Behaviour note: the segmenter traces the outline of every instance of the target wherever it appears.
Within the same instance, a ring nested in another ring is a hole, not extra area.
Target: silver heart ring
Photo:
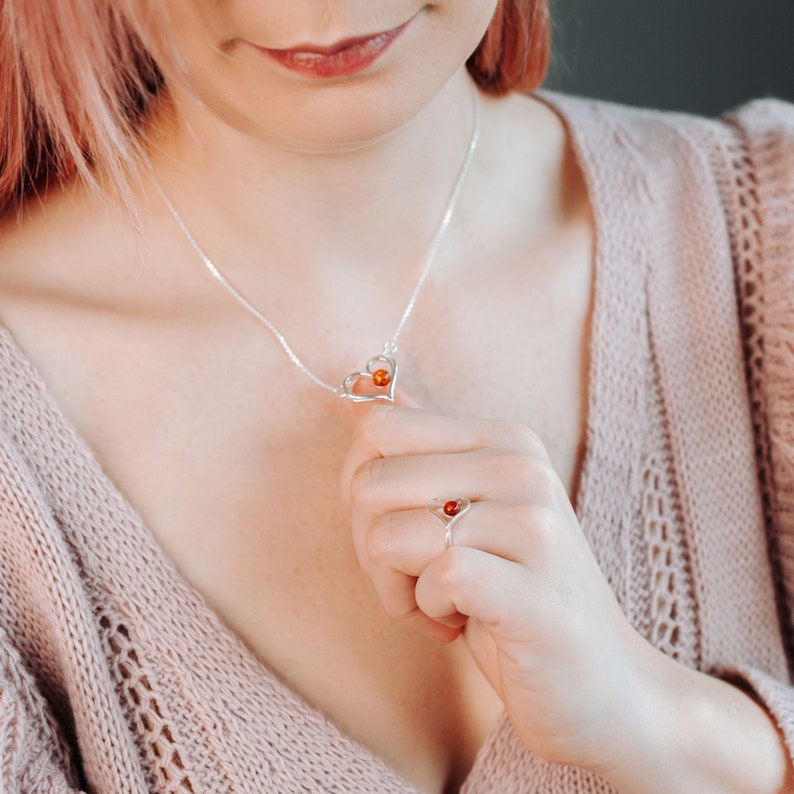
[[[452,527],[470,508],[472,503],[467,497],[458,497],[450,499],[441,497],[432,499],[427,503],[426,507],[429,512],[440,520],[445,525],[445,548],[448,549],[453,545],[452,540]]]

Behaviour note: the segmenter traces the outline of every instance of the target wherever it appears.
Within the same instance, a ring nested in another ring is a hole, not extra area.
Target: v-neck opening
[[[246,664],[257,669],[259,676],[284,691],[302,714],[327,725],[360,753],[391,775],[405,781],[406,790],[419,790],[367,747],[343,732],[325,713],[310,704],[301,693],[291,687],[243,641],[209,605],[202,594],[182,575],[148,528],[137,510],[105,471],[94,451],[63,412],[39,370],[22,350],[10,330],[0,322],[0,333],[6,340],[4,348],[27,369],[28,384],[54,426],[53,435],[70,439],[72,447],[67,455],[79,454],[86,482],[95,492],[99,490],[113,507],[126,519],[136,535],[135,539],[156,563],[158,582],[170,585],[173,595],[180,603],[180,620],[198,620],[202,625],[203,632],[225,647],[224,652],[235,649]],[[601,262],[605,256],[599,210],[594,201],[593,174],[580,145],[580,133],[571,117],[573,109],[565,106],[582,100],[540,90],[533,95],[556,114],[565,128],[567,141],[571,144],[587,187],[587,194],[593,213],[592,265],[593,269],[592,300],[589,334],[589,358],[587,392],[586,438],[576,483],[575,504],[580,522],[584,523],[584,494],[594,450],[594,427],[598,408],[596,383],[598,358],[597,338],[593,331],[596,325],[599,306]],[[501,715],[486,737],[460,790],[466,792],[476,785],[478,772],[494,743],[510,723],[503,708]]]

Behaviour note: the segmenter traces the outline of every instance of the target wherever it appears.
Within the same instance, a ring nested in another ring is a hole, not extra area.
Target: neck
[[[445,208],[469,146],[473,120],[473,87],[467,73],[462,69],[427,106],[400,128],[379,139],[325,151],[308,151],[244,134],[211,114],[204,106],[180,97],[180,111],[166,123],[158,123],[160,133],[150,149],[157,177],[200,244],[230,276],[273,269],[277,273],[287,267],[292,280],[381,274],[386,269],[399,279],[402,270],[408,282],[415,276]]]

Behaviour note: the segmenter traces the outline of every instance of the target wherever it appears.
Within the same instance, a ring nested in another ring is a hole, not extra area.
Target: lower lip
[[[306,76],[318,78],[331,78],[351,75],[365,70],[379,58],[410,24],[406,22],[398,28],[382,33],[364,41],[359,42],[332,54],[278,50],[255,47],[285,68]]]

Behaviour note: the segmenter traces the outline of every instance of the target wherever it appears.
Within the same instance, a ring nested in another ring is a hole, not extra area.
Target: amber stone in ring
[[[460,507],[457,501],[452,500],[445,503],[443,509],[446,516],[453,517],[460,512]]]
[[[377,369],[372,375],[373,384],[377,387],[386,387],[391,381],[392,377],[390,372],[385,369]]]

